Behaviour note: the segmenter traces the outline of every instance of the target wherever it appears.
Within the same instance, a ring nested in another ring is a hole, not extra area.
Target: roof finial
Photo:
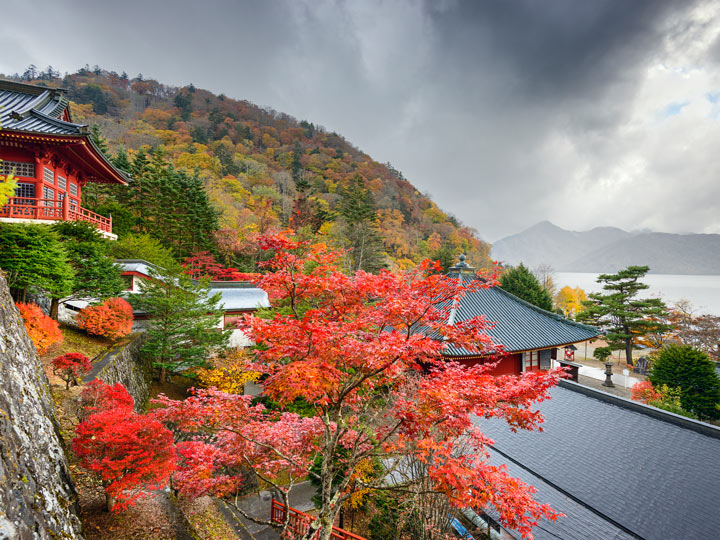
[[[473,267],[466,262],[467,257],[465,253],[464,253],[459,256],[459,261],[454,266],[449,269],[450,272],[467,272],[474,271],[474,267]]]

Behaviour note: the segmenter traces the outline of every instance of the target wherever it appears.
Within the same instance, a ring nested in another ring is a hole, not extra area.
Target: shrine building
[[[41,223],[53,223],[59,221],[85,221],[92,224],[106,237],[117,238],[112,233],[112,218],[94,213],[81,206],[82,188],[88,183],[108,183],[125,185],[128,180],[126,173],[116,168],[95,144],[87,126],[73,123],[65,90],[0,80],[0,175],[14,175],[17,182],[16,194],[0,210],[0,222]]]
[[[494,343],[503,346],[500,359],[491,373],[495,375],[518,375],[524,372],[546,370],[556,367],[562,358],[558,358],[558,349],[596,338],[598,334],[597,328],[572,321],[558,314],[546,311],[507,292],[497,286],[470,291],[460,298],[450,314],[451,321],[458,323],[484,314],[488,322],[494,322],[495,326],[486,331]],[[497,360],[490,358],[490,354],[482,355],[449,344],[443,353],[445,357],[467,365],[472,365]],[[459,262],[449,269],[448,276],[466,283],[481,279],[462,254]]]

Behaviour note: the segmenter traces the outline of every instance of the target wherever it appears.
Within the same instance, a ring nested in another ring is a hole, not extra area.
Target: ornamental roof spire
[[[466,262],[466,256],[464,253],[459,256],[459,260],[454,266],[449,268],[449,272],[472,273],[475,271],[475,267],[472,266]]]

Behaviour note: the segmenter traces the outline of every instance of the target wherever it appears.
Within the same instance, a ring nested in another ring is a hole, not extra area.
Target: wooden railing
[[[284,523],[287,509],[289,513],[288,527],[285,534],[285,539],[293,539],[300,538],[307,533],[311,524],[315,518],[305,513],[290,507],[286,507],[279,501],[273,499],[271,509],[271,521],[280,524]],[[330,536],[330,540],[367,540],[364,538],[334,526]],[[318,538],[316,534],[313,538]]]
[[[90,223],[98,229],[110,233],[112,232],[112,217],[107,218],[83,208],[73,203],[67,198],[63,200],[17,197],[11,197],[5,206],[0,207],[0,217],[40,220],[75,221],[84,221]]]

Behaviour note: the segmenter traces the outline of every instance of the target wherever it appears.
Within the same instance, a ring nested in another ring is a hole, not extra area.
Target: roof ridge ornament
[[[450,273],[451,272],[470,273],[474,273],[475,268],[466,262],[467,257],[465,253],[462,253],[459,257],[459,261],[453,266],[449,268]]]

